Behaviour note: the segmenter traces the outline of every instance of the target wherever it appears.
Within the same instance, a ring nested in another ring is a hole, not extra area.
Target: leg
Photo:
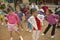
[[[19,35],[20,35],[20,32],[18,31],[14,31]]]
[[[23,40],[23,37],[21,36],[19,31],[15,31],[19,36],[20,34],[19,39],[22,40]]]
[[[12,31],[10,31],[10,37],[12,37]]]
[[[22,23],[20,21],[20,25],[23,30],[23,28]]]
[[[12,25],[13,30],[17,33],[20,39],[23,40],[23,38],[20,34],[20,32],[19,32],[17,27],[15,26],[17,25]]]
[[[32,40],[36,40],[36,30],[33,30],[32,39]]]
[[[31,31],[32,28],[30,23],[29,22],[28,27]]]
[[[12,35],[12,31],[10,31],[10,40],[13,40]]]
[[[40,32],[38,29],[36,36],[36,40],[38,40]]]
[[[55,30],[56,24],[54,24],[52,29],[51,36],[54,36],[55,32]]]
[[[28,28],[30,31],[32,28],[32,27],[30,23],[31,22],[27,22]]]
[[[8,29],[10,33],[10,40],[13,40],[12,33],[12,27],[9,23],[8,25]]]
[[[45,29],[44,33],[45,35],[50,28],[52,26],[49,24],[47,28]]]
[[[59,22],[57,28],[60,28],[60,24]]]

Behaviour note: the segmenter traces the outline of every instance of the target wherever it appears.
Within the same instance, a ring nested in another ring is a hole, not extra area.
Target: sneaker
[[[23,40],[23,38],[24,37],[20,36],[20,40]]]
[[[3,25],[4,25],[4,23],[0,24]]]
[[[12,36],[10,39],[11,40],[13,40]]]
[[[46,35],[44,34],[43,32],[42,36]]]
[[[55,36],[51,36],[52,40],[54,37]]]
[[[32,30],[29,30],[29,32],[32,32]]]
[[[25,30],[28,32],[29,30],[30,29]]]
[[[22,30],[23,32],[23,29]]]

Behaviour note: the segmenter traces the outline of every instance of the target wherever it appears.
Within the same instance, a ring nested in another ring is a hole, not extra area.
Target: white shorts
[[[14,24],[9,24],[8,22],[8,30],[11,31],[17,31],[18,29],[16,25]]]

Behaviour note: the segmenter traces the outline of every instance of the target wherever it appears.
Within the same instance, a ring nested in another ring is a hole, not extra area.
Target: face
[[[49,10],[47,9],[46,11],[46,15],[48,15],[49,14]]]
[[[12,10],[8,13],[11,14],[12,14],[13,11]]]
[[[40,4],[39,7],[40,10],[42,8]]]
[[[37,17],[38,13],[36,10],[34,13],[33,11],[33,16],[36,17]]]
[[[15,9],[18,11],[20,11],[20,9],[18,8]]]
[[[16,10],[19,11],[20,11],[20,9],[17,5]]]

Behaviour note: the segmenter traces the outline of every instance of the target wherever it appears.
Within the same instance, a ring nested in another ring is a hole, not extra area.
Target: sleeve
[[[46,17],[48,16],[45,16],[44,18],[47,22],[47,18]]]
[[[35,29],[38,30],[38,29],[35,25],[31,17],[28,19],[28,23],[29,21]]]
[[[7,17],[4,17],[5,20],[8,20],[8,15],[5,16]]]
[[[54,18],[59,19],[59,15],[55,14],[53,14],[53,16]]]
[[[17,14],[15,15],[17,23],[21,22],[20,21],[18,15]]]
[[[40,13],[38,16],[41,21],[45,20],[44,19],[44,15],[40,15]]]
[[[42,25],[43,25],[44,15],[39,15],[39,19],[40,19]]]

